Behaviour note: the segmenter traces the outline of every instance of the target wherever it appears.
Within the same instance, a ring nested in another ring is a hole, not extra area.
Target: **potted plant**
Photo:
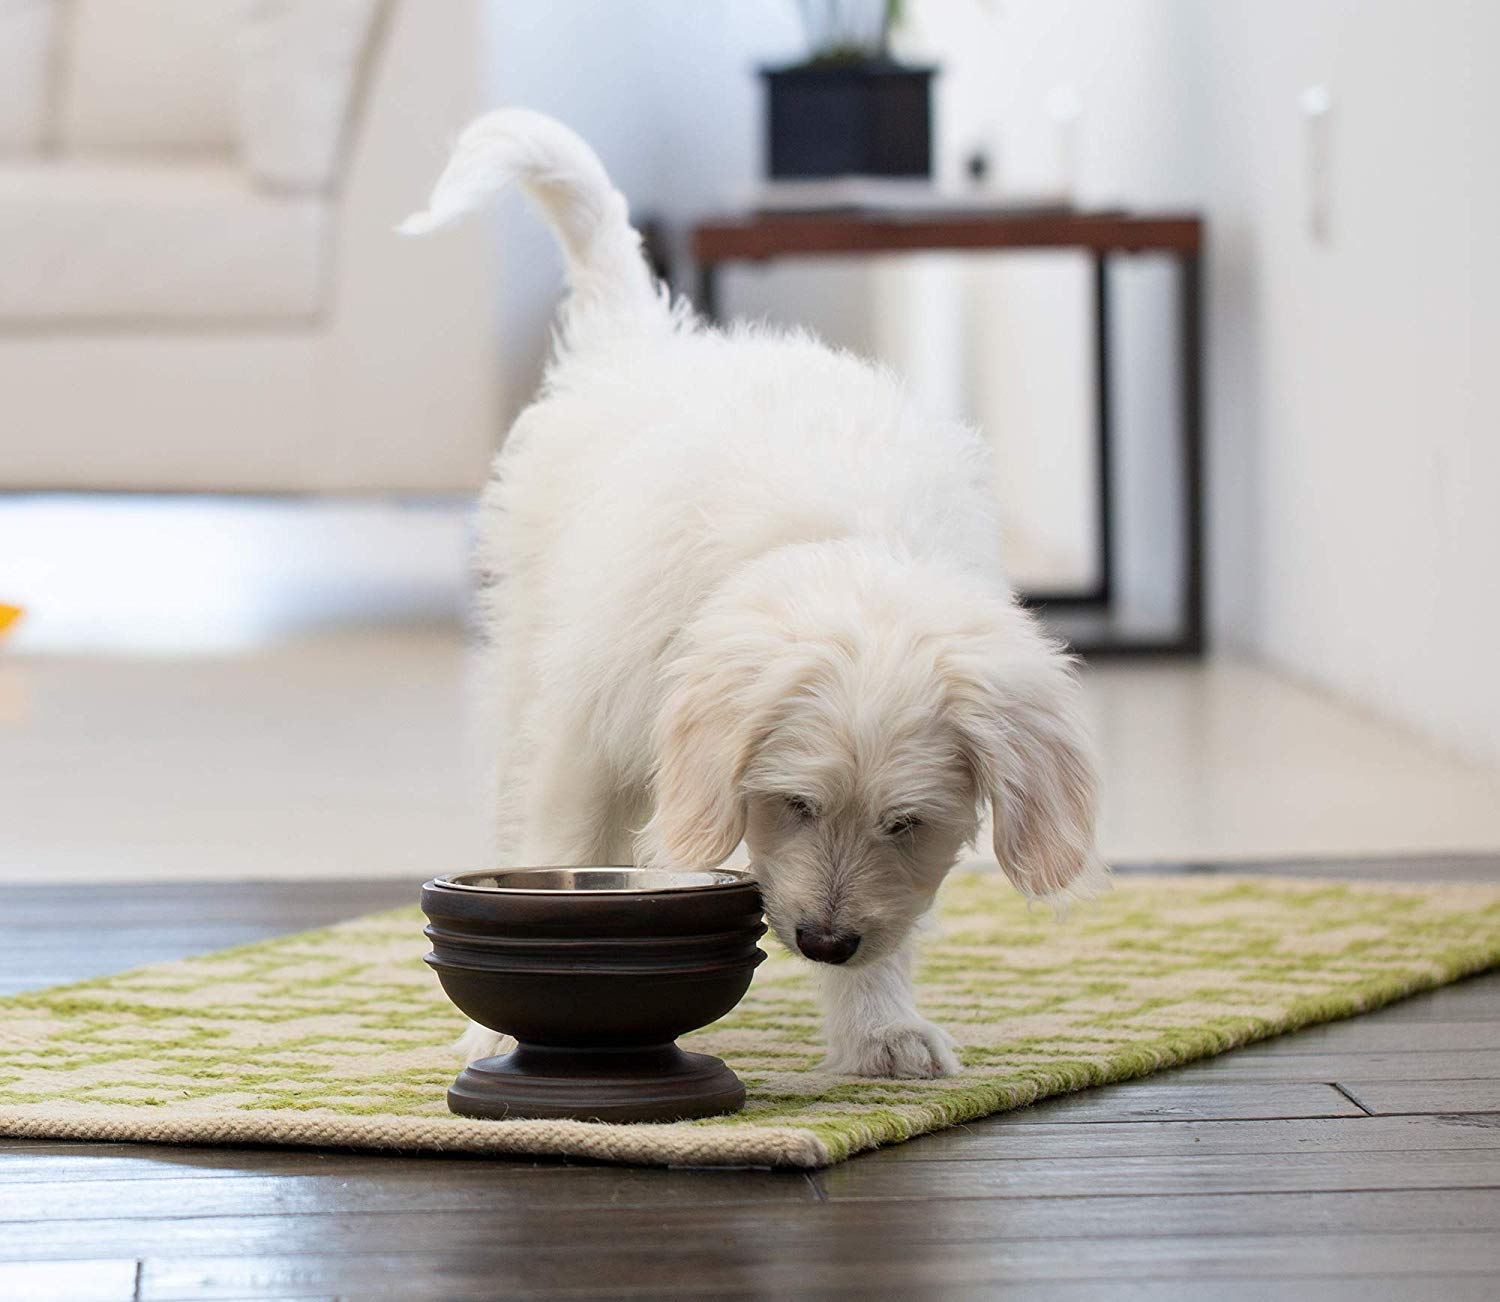
[[[811,51],[805,62],[761,70],[768,87],[768,170],[773,179],[861,176],[923,178],[931,175],[931,84],[935,68],[904,65],[890,56],[890,32],[900,18],[901,0],[798,0]]]

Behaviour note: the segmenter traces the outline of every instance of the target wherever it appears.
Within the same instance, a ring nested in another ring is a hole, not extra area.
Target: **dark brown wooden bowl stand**
[[[735,1073],[716,1057],[683,1051],[674,1044],[652,1047],[601,1049],[571,1049],[519,1044],[510,1054],[480,1060],[465,1069],[448,1092],[448,1104],[453,1113],[484,1118],[583,1118],[606,1122],[671,1121],[733,1112],[744,1106],[745,1090]]]
[[[479,1024],[517,1037],[513,1052],[472,1062],[447,1093],[449,1108],[457,1114],[488,1119],[548,1118],[612,1122],[673,1121],[732,1112],[744,1104],[745,1088],[721,1059],[678,1049],[675,1038],[718,1019],[739,1003],[763,954],[755,943],[764,932],[758,888],[746,873],[665,874],[624,868],[524,869],[460,875],[427,883],[421,895],[433,952],[426,957],[452,1001]]]

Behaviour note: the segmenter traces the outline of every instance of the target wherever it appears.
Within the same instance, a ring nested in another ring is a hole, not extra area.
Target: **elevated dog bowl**
[[[719,1058],[679,1050],[674,1039],[722,1017],[741,1000],[764,953],[755,944],[765,931],[759,890],[748,874],[724,870],[675,874],[625,867],[529,868],[459,874],[427,882],[420,898],[433,951],[427,956],[449,998],[475,1022],[518,1040],[510,1054],[479,1060],[462,1071],[447,1095],[452,1112],[482,1118],[561,1118],[617,1122],[677,1120],[734,1111],[743,1105],[745,1087]]]

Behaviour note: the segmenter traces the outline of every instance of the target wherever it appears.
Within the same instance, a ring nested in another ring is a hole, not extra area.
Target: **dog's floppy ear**
[[[1068,658],[1037,631],[1030,617],[1014,606],[1005,606],[984,635],[968,639],[947,658],[949,709],[981,790],[987,793],[992,804],[994,851],[1004,872],[1024,895],[1057,903],[1092,896],[1104,883],[1107,872],[1094,846],[1098,783],[1078,705],[1079,689]]]
[[[654,814],[637,841],[637,858],[642,864],[679,869],[711,866],[723,861],[738,846],[745,832],[746,805],[741,786],[750,761],[797,687],[793,664],[781,654],[785,643],[769,619],[763,626],[726,628],[706,621],[668,671],[669,689],[655,726]]]
[[[673,674],[674,683],[660,714],[655,731],[656,765],[654,784],[655,812],[641,835],[640,860],[655,866],[682,868],[705,867],[719,863],[733,851],[745,833],[745,807],[739,788],[753,749],[751,723],[742,709],[741,693],[730,674],[699,652],[678,662]]]

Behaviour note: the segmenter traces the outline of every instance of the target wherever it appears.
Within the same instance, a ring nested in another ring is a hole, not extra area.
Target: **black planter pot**
[[[854,175],[921,178],[931,176],[931,85],[935,70],[873,59],[858,63],[821,65],[807,64],[761,71],[768,87],[768,170],[772,179],[805,179]]]

